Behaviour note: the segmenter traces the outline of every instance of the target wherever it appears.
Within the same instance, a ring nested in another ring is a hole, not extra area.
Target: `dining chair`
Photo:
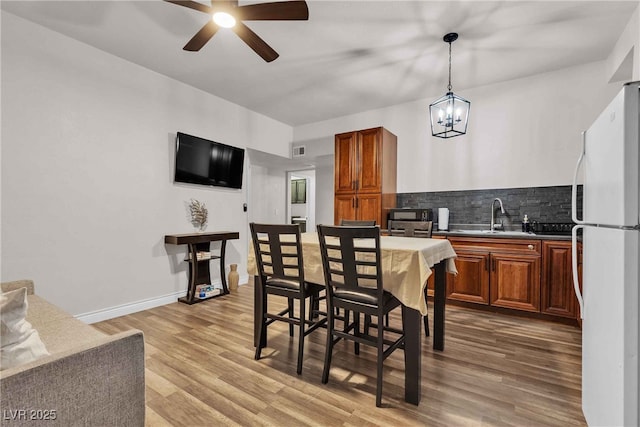
[[[366,226],[375,226],[377,221],[373,220],[355,220],[341,219],[340,222],[340,226],[355,226],[359,227]],[[336,315],[339,315],[340,313],[338,308],[336,308],[335,311]]]
[[[432,221],[404,221],[390,220],[388,224],[388,230],[391,235],[399,235],[407,237],[417,237],[432,238]]]
[[[376,406],[381,407],[383,377],[383,361],[397,349],[404,349],[405,331],[384,326],[381,318],[401,305],[400,301],[383,287],[380,241],[380,227],[341,227],[317,225],[327,297],[327,341],[322,381],[325,385],[328,382],[334,345],[343,339],[354,341],[355,354],[359,354],[360,344],[372,346],[377,350],[377,363]],[[360,314],[377,318],[377,335],[373,336],[360,331]],[[342,330],[336,328],[334,308],[342,308],[345,312]],[[354,322],[350,322],[349,312],[353,312]],[[389,334],[393,334],[396,339],[389,339]]]
[[[389,233],[393,236],[415,237],[430,238],[432,237],[432,221],[398,221],[390,220],[388,223]],[[428,319],[428,314],[423,317],[425,334],[426,338],[430,336],[430,331]],[[425,301],[428,301],[427,296],[427,290],[425,287]],[[389,320],[388,316],[384,319],[388,325]]]
[[[258,333],[255,360],[260,360],[263,343],[266,347],[267,326],[276,321],[281,321],[289,323],[289,334],[292,338],[294,334],[294,326],[298,326],[298,341],[297,374],[301,374],[304,350],[304,337],[327,323],[327,318],[320,315],[315,309],[320,292],[325,289],[323,285],[306,282],[304,276],[304,262],[301,242],[300,227],[294,224],[262,224],[250,223],[250,227],[262,296],[261,303],[263,315]],[[279,312],[271,313],[268,308],[268,295],[280,296],[287,298],[287,308]],[[306,298],[310,299],[309,319],[306,318]],[[299,302],[298,316],[295,315],[294,300]]]
[[[375,226],[377,221],[373,220],[351,220],[341,219],[340,224],[340,226]]]

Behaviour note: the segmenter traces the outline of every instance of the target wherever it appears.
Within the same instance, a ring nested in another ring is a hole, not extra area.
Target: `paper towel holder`
[[[437,227],[439,231],[448,231],[449,227],[449,209],[447,208],[438,208],[438,227]]]

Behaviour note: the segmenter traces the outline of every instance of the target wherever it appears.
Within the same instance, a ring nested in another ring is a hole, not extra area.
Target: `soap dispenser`
[[[529,221],[528,216],[529,215],[525,214],[522,223],[522,232],[530,233],[530,225]]]

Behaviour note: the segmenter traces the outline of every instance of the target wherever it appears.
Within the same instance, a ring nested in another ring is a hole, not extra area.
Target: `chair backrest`
[[[432,238],[432,221],[395,221],[391,220],[388,225],[390,235],[401,235],[407,237],[419,237]]]
[[[375,226],[377,221],[373,220],[349,220],[341,219],[340,224],[340,226],[354,226],[358,227],[371,226]]]
[[[380,243],[380,228],[375,226],[361,227],[350,227],[317,225],[317,229],[320,245],[325,282],[327,286],[328,297],[333,294],[334,289],[350,290],[376,297],[378,301],[382,301],[383,292],[382,269]]]
[[[300,227],[295,224],[262,224],[250,223],[250,227],[258,272],[261,277],[265,277],[297,281],[301,284],[304,282],[303,255],[300,236]]]

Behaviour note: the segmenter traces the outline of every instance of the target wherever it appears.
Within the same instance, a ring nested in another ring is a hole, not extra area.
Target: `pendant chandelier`
[[[449,138],[465,134],[466,132],[470,107],[470,102],[459,96],[454,94],[452,90],[451,79],[451,45],[458,37],[458,33],[448,33],[442,39],[449,44],[449,75],[448,92],[442,97],[435,101],[429,106],[432,135],[441,138]]]

